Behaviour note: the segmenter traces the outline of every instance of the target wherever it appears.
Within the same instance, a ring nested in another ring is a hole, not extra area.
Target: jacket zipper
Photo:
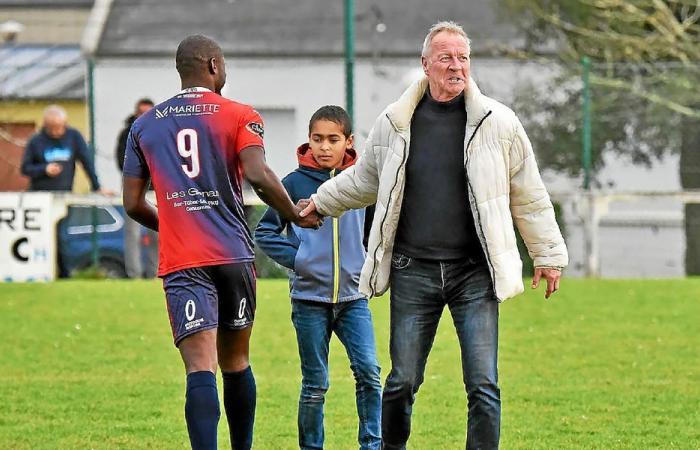
[[[490,270],[494,291],[496,290],[495,281],[495,271],[491,261],[487,243],[486,241],[478,208],[474,205],[472,213],[476,213],[475,221],[478,225],[478,233],[488,265]],[[479,122],[474,130],[467,143],[465,150],[465,174],[467,181],[468,195],[468,199],[471,209],[472,203],[473,190],[470,178],[468,175],[468,165],[469,157],[468,155],[469,147],[475,136],[478,130],[486,119],[491,115],[492,111],[489,111]]]
[[[390,205],[393,193],[398,183],[398,176],[405,164],[407,160],[408,153],[406,147],[408,144],[407,140],[397,131],[397,135],[404,141],[404,147],[405,149],[402,161],[397,170],[394,185],[390,190],[388,200],[382,220],[380,224],[380,237],[379,242],[380,244],[384,241],[383,234],[383,227],[388,215]],[[375,249],[375,251],[372,260],[373,266],[369,281],[370,293],[370,297],[374,297],[376,293],[373,280],[376,278],[377,272],[376,261],[379,244]],[[387,116],[387,118],[391,124],[391,119]]]
[[[339,218],[333,216],[332,221],[333,245],[333,290],[332,303],[337,303],[338,301],[340,284],[340,270],[339,239]],[[336,173],[336,169],[333,169],[330,174],[332,179]]]

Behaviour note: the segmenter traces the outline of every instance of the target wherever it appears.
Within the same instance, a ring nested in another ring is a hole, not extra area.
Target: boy
[[[323,421],[324,396],[329,387],[328,372],[328,356],[331,333],[335,332],[346,349],[356,381],[356,397],[359,420],[358,440],[361,449],[380,449],[381,389],[371,316],[366,298],[359,292],[358,285],[365,254],[363,243],[365,210],[351,210],[339,218],[333,218],[316,230],[303,229],[285,220],[274,209],[269,208],[257,227],[255,237],[258,246],[275,261],[290,269],[290,296],[292,300],[292,321],[296,331],[302,370],[302,383],[298,414],[299,444],[301,449],[322,449],[324,440]],[[294,202],[309,198],[322,183],[355,163],[356,154],[352,147],[353,140],[350,120],[346,112],[339,106],[324,106],[314,113],[309,124],[309,142],[296,149],[300,167],[281,181]]]

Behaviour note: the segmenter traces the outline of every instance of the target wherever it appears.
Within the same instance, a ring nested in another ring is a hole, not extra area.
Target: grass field
[[[542,301],[542,292],[530,292],[501,306],[499,367],[503,402],[502,449],[700,449],[700,279],[659,281],[604,281],[566,280],[554,301]],[[0,449],[186,449],[188,442],[183,419],[184,377],[178,354],[172,343],[161,289],[158,281],[69,281],[46,284],[0,284]],[[255,447],[259,449],[296,449],[296,406],[300,374],[285,281],[261,281],[251,358],[259,387]],[[464,449],[466,408],[456,337],[446,312],[429,360],[425,383],[417,397],[410,448],[415,449]],[[342,348],[335,339],[331,352],[331,389],[326,400],[327,449],[357,449],[353,380]],[[388,299],[374,299],[372,303],[383,379],[388,372]],[[228,448],[227,427],[223,418],[220,427],[220,448]]]

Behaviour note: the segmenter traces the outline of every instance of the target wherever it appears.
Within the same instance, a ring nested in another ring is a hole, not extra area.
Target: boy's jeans
[[[328,364],[329,343],[332,332],[336,334],[346,349],[350,362],[350,366],[356,381],[356,401],[359,420],[358,441],[362,450],[381,449],[381,397],[380,368],[377,362],[371,315],[366,298],[352,301],[334,304],[296,300],[292,300],[292,320],[296,330],[301,363],[302,383],[298,414],[299,444],[301,449],[322,449],[324,442],[323,414],[324,397],[329,387]]]
[[[392,258],[390,320],[390,352],[392,367],[384,388],[383,401],[382,433],[385,449],[404,449],[410,433],[412,406],[417,392],[422,382],[427,358],[432,346],[438,323],[445,305],[449,307],[460,344],[463,379],[468,397],[467,449],[493,450],[498,448],[500,424],[500,393],[497,382],[498,307],[486,262],[467,259],[454,261],[433,261],[412,259],[396,253]]]

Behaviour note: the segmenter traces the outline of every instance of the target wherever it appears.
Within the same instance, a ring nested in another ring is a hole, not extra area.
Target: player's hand
[[[323,218],[314,210],[305,214],[304,213],[308,208],[308,204],[313,204],[310,199],[300,199],[295,208],[297,216],[297,220],[294,222],[299,226],[305,228],[311,228],[316,229],[320,228],[323,222]]]
[[[561,275],[561,271],[555,268],[537,267],[535,270],[531,288],[533,289],[537,289],[541,278],[544,278],[547,282],[547,288],[545,294],[545,299],[547,299],[555,292],[559,289]]]
[[[47,175],[50,177],[55,177],[59,175],[63,170],[63,168],[61,164],[56,163],[52,162],[53,163],[48,163],[45,170]]]

